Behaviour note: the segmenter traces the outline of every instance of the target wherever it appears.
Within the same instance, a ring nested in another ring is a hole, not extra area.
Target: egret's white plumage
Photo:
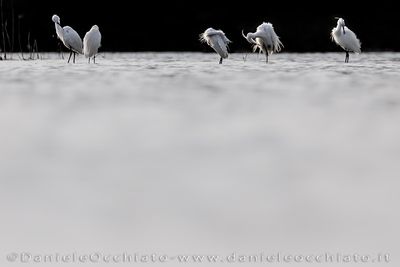
[[[337,25],[336,27],[332,29],[331,36],[332,40],[338,45],[342,47],[345,50],[346,54],[345,62],[348,63],[349,61],[349,52],[361,53],[361,43],[359,39],[357,37],[355,33],[345,26],[345,22],[342,18],[338,18]]]
[[[220,57],[220,62],[218,63],[222,64],[223,59],[229,58],[228,57],[229,53],[228,52],[228,44],[232,42],[226,37],[225,33],[221,30],[216,30],[212,28],[208,28],[204,33],[200,34],[200,41],[206,43],[211,47],[218,53]]]
[[[279,36],[275,33],[272,23],[265,22],[258,26],[255,33],[250,32],[246,35],[242,32],[243,37],[251,44],[253,44],[253,52],[256,52],[258,48],[260,52],[263,52],[266,56],[266,62],[268,62],[268,57],[273,53],[280,52],[283,46],[282,41],[281,43]]]
[[[98,53],[98,49],[101,45],[101,34],[97,25],[93,25],[95,26],[92,26],[91,30],[85,34],[83,42],[83,52],[86,58],[88,58],[89,64],[90,62],[90,58],[93,57],[94,64],[95,62],[96,54]]]
[[[70,56],[68,60],[68,64],[69,63],[72,55],[74,56],[73,61],[75,64],[75,54],[77,53],[82,54],[83,46],[82,40],[79,35],[74,29],[69,26],[61,27],[60,23],[60,19],[58,15],[53,15],[51,20],[55,23],[55,27],[58,38],[63,42],[64,46],[70,50]]]

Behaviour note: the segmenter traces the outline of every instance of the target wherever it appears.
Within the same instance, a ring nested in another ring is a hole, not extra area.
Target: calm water
[[[220,66],[216,54],[182,53],[145,53],[141,54],[101,54],[96,65],[88,65],[82,56],[76,65],[69,65],[56,55],[44,55],[44,61],[0,61],[0,185],[1,229],[0,262],[7,266],[5,255],[10,252],[55,253],[88,253],[100,251],[106,253],[204,253],[225,255],[232,252],[253,253],[358,253],[362,254],[391,253],[393,264],[397,263],[400,216],[398,211],[400,178],[400,54],[386,53],[351,55],[349,64],[344,64],[344,53],[324,54],[275,54],[268,65],[255,55],[234,54]],[[145,266],[170,266],[150,263]]]

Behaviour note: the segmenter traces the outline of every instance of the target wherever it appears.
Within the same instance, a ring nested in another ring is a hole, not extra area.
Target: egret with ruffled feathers
[[[282,42],[280,40],[279,36],[276,34],[272,24],[267,22],[265,22],[258,26],[256,32],[252,33],[250,32],[245,35],[242,29],[242,35],[249,43],[253,45],[253,52],[255,52],[259,49],[260,54],[262,51],[266,57],[266,63],[268,63],[270,55],[274,53],[280,52],[283,46]]]
[[[216,53],[220,56],[220,59],[219,64],[222,64],[223,60],[224,59],[228,58],[229,53],[228,52],[228,44],[232,42],[226,37],[225,33],[221,30],[216,30],[212,28],[208,28],[204,33],[200,34],[200,41],[204,43],[207,43],[210,47],[214,49]]]

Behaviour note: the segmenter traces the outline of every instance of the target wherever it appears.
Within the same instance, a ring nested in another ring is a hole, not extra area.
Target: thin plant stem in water
[[[1,20],[2,34],[3,46],[4,60],[8,59],[7,58],[6,47],[5,28],[4,18],[3,5],[3,0],[0,0],[0,12]]]

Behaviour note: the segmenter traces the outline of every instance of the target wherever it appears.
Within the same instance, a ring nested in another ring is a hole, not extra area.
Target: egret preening
[[[249,43],[254,45],[253,48],[253,52],[256,52],[258,48],[260,53],[263,52],[266,56],[266,61],[268,64],[268,56],[275,52],[280,52],[283,46],[282,41],[281,43],[279,36],[275,33],[272,23],[263,23],[258,26],[255,33],[250,32],[246,36],[242,30],[242,35]]]
[[[345,51],[346,52],[345,63],[349,63],[349,52],[361,53],[361,43],[359,39],[357,38],[356,34],[345,26],[345,21],[341,18],[336,18],[338,19],[337,23],[337,27],[333,28],[332,32],[331,33],[332,40],[338,45],[342,47]]]
[[[73,56],[73,63],[75,63],[75,57],[76,53],[82,54],[82,50],[83,46],[82,41],[78,33],[69,26],[61,27],[60,23],[60,19],[58,15],[53,15],[52,20],[55,24],[56,32],[59,39],[63,42],[64,46],[70,50],[70,55],[68,61],[69,64],[72,54]]]
[[[86,58],[88,58],[88,62],[90,63],[90,58],[93,57],[93,62],[95,63],[96,54],[98,53],[98,49],[101,45],[101,34],[97,25],[94,25],[89,32],[88,31],[84,37],[83,44],[83,52]]]
[[[225,33],[221,30],[216,30],[212,28],[208,28],[204,33],[200,34],[200,40],[201,42],[205,42],[211,47],[219,54],[220,58],[219,64],[222,64],[223,60],[224,59],[228,58],[228,44],[232,42],[226,37]]]

